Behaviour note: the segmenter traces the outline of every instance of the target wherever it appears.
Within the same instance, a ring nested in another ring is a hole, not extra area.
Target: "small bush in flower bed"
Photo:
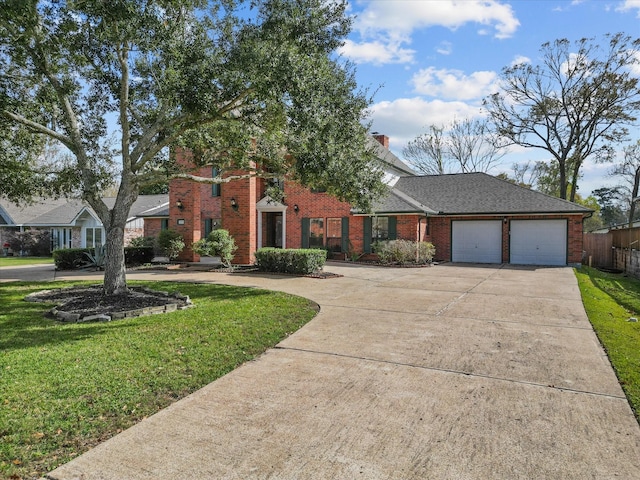
[[[86,254],[92,252],[92,250],[88,248],[70,248],[68,249],[58,249],[53,251],[53,257],[56,269],[59,270],[70,270],[80,268],[87,260]]]
[[[381,263],[386,264],[427,264],[431,262],[435,253],[435,247],[429,242],[418,242],[406,240],[391,240],[389,241],[381,241],[376,244],[374,249]]]
[[[282,249],[267,247],[259,249],[255,254],[256,266],[262,271],[280,273],[303,274],[311,274],[320,271],[323,267],[326,261],[327,255],[327,251],[322,249]]]
[[[125,258],[125,265],[130,266],[141,265],[145,264],[150,263],[154,257],[154,248],[151,246],[145,246],[137,247],[129,246],[124,248]]]

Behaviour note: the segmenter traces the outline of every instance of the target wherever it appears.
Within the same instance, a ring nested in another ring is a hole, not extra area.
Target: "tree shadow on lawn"
[[[621,273],[613,273],[603,272],[593,268],[586,268],[586,272],[594,285],[603,292],[613,298],[613,300],[634,315],[640,313],[640,280],[627,276]]]
[[[28,302],[23,299],[30,293],[69,286],[86,286],[92,284],[87,282],[67,284],[16,282],[0,284],[0,303],[1,307],[0,318],[0,352],[82,341],[117,329],[130,328],[139,328],[140,324],[136,320],[143,317],[152,323],[158,315],[128,318],[109,322],[73,323],[60,322],[46,315],[57,304],[51,303]],[[206,302],[214,306],[216,302],[233,301],[271,294],[269,291],[253,288],[228,286],[224,285],[199,283],[145,282],[131,282],[131,285],[143,285],[154,290],[173,292],[177,291],[190,297],[196,308]],[[178,312],[159,314],[164,317]]]

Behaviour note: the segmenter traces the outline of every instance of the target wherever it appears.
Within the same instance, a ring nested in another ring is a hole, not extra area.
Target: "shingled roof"
[[[422,176],[408,176],[399,178],[388,197],[378,202],[373,209],[378,213],[426,213],[446,215],[515,214],[588,213],[592,210],[580,205],[516,185],[509,182],[484,173],[458,174]],[[398,196],[411,199],[411,201],[398,202]]]
[[[20,205],[4,200],[0,200],[0,225],[49,226],[59,225],[63,226],[72,225],[79,215],[85,210],[89,211],[96,218],[94,211],[80,200],[60,198],[62,199],[40,199],[29,205]],[[129,220],[142,213],[168,205],[169,195],[140,195],[132,206],[129,215]],[[103,199],[109,208],[112,208],[116,198],[107,197]]]

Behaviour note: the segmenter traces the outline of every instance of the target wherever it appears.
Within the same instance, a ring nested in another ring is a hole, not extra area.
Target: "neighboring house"
[[[170,228],[182,233],[187,247],[179,259],[198,262],[199,258],[188,246],[207,235],[213,228],[226,228],[234,238],[238,247],[234,262],[240,264],[252,264],[254,251],[264,246],[287,248],[322,247],[351,256],[370,253],[376,241],[399,239],[430,241],[436,246],[435,259],[440,261],[545,265],[580,264],[582,256],[582,223],[593,211],[579,205],[518,186],[483,173],[430,176],[419,176],[388,150],[388,136],[378,135],[372,140],[385,167],[385,180],[390,188],[388,196],[377,203],[372,214],[355,211],[350,205],[325,193],[314,192],[293,182],[284,181],[284,204],[265,197],[266,181],[254,178],[244,179],[218,185],[204,185],[182,179],[170,181],[169,208],[147,214],[145,221],[145,235],[155,235],[162,228]],[[199,175],[215,175],[211,169],[202,168]],[[183,151],[178,157],[179,161],[188,161]]]
[[[84,248],[102,245],[105,240],[105,232],[101,222],[93,210],[80,200],[56,199],[43,199],[28,205],[20,205],[0,199],[0,244],[5,244],[8,235],[12,232],[30,229],[46,230],[50,232],[51,238],[51,250],[62,248]],[[125,245],[132,238],[143,235],[144,225],[143,214],[163,206],[167,209],[168,203],[168,195],[141,195],[132,206],[125,232]],[[115,202],[115,198],[104,198],[105,203],[111,208]]]

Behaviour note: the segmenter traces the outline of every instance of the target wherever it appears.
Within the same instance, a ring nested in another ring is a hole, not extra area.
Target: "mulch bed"
[[[54,303],[58,306],[49,311],[49,315],[59,320],[70,322],[97,321],[107,321],[167,312],[187,308],[192,305],[189,297],[178,293],[160,292],[141,287],[129,287],[127,294],[111,295],[105,295],[101,285],[95,285],[47,290],[36,292],[25,297],[25,301]]]

